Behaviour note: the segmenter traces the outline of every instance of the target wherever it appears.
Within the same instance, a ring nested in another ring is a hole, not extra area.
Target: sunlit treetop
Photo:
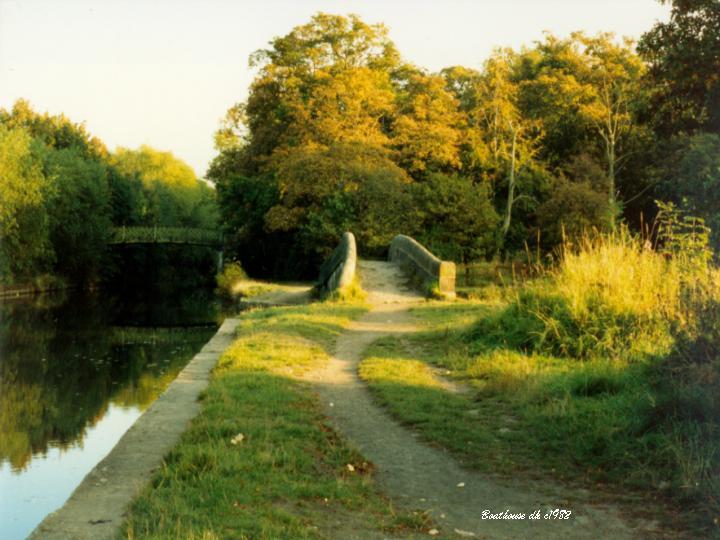
[[[51,115],[47,112],[42,114],[35,112],[28,101],[21,99],[17,99],[10,112],[0,108],[0,124],[4,124],[9,128],[23,127],[36,139],[55,149],[74,148],[87,158],[103,159],[108,156],[108,151],[104,144],[97,138],[89,134],[83,124],[74,123],[62,114],[58,115]]]
[[[158,151],[144,144],[137,151],[121,147],[117,149],[112,158],[112,163],[122,172],[129,175],[138,175],[143,182],[148,184],[161,183],[181,187],[194,187],[198,185],[198,181],[192,168],[184,162],[169,152]]]
[[[250,66],[260,66],[267,72],[284,72],[300,70],[312,73],[320,69],[335,67],[342,69],[362,67],[385,70],[399,64],[399,54],[395,46],[388,37],[388,30],[383,24],[367,25],[356,15],[343,16],[321,13],[314,15],[309,23],[295,28],[287,35],[273,39],[270,43],[271,48],[257,51],[250,58]]]

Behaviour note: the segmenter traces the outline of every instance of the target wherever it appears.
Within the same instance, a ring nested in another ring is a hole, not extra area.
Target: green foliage
[[[0,283],[11,283],[15,280],[23,280],[41,272],[48,271],[53,260],[53,254],[49,239],[49,220],[45,205],[45,201],[50,185],[43,172],[40,148],[34,143],[26,130],[22,128],[8,129],[5,125],[0,124],[0,211]]]
[[[218,219],[214,190],[196,179],[191,169],[168,153],[157,152],[146,146],[136,151],[120,149],[117,156],[109,156],[102,143],[88,134],[82,125],[73,124],[63,116],[35,113],[26,101],[18,100],[11,111],[0,110],[0,278],[3,284],[18,282],[28,285],[49,272],[75,286],[95,283],[104,275],[112,275],[113,265],[106,248],[114,225],[128,226],[151,225],[216,229]]]
[[[652,85],[654,122],[662,133],[694,132],[698,130],[718,132],[720,128],[720,63],[720,6],[716,0],[665,0],[672,5],[671,17],[668,22],[659,22],[642,37],[638,49],[650,65],[650,78]]]
[[[286,275],[290,273],[286,267],[282,254],[289,251],[287,235],[280,233],[267,233],[265,227],[265,214],[276,204],[279,195],[276,182],[266,177],[247,177],[235,174],[218,178],[217,185],[219,209],[226,244],[233,254],[242,260],[243,267],[252,275]],[[298,271],[293,277],[297,278],[302,271]]]
[[[230,262],[225,264],[221,272],[216,277],[217,287],[221,294],[227,297],[232,297],[238,283],[248,279],[247,275],[240,264],[237,262]]]
[[[18,99],[10,111],[0,110],[0,123],[10,128],[25,128],[32,137],[46,146],[58,150],[73,149],[81,155],[83,159],[94,160],[101,160],[107,156],[107,150],[101,141],[87,133],[84,125],[73,123],[63,115],[53,116],[47,113],[40,114],[33,111],[29,102],[23,99]]]
[[[405,188],[408,176],[388,158],[386,152],[360,143],[338,144],[328,147],[297,147],[276,153],[273,159],[273,171],[266,176],[255,178],[232,176],[219,180],[218,187],[220,205],[225,223],[227,240],[251,273],[261,273],[290,278],[313,276],[320,264],[334,248],[343,232],[352,229],[364,254],[375,254],[385,250],[391,239],[405,226],[409,205]]]
[[[542,235],[543,245],[550,248],[561,244],[565,238],[578,239],[588,230],[603,230],[609,221],[608,217],[610,211],[606,194],[598,192],[589,182],[572,182],[559,177],[550,187],[550,197],[537,208],[537,217],[538,227]]]
[[[711,230],[711,243],[717,251],[720,247],[720,136],[713,134],[700,134],[690,137],[676,137],[671,144],[672,149],[663,160],[659,192],[663,199],[672,201],[686,212],[704,219]]]
[[[397,82],[400,87],[397,93],[397,116],[392,127],[392,144],[398,153],[397,160],[399,165],[417,178],[422,178],[422,172],[436,170],[451,170],[460,168],[460,145],[464,118],[458,109],[458,103],[453,95],[445,89],[446,83],[442,77],[435,75],[427,75],[417,70],[406,70]]]
[[[168,152],[161,152],[142,145],[138,150],[119,148],[111,158],[112,165],[121,174],[130,179],[128,184],[119,189],[116,198],[118,204],[141,204],[140,208],[131,213],[138,213],[143,224],[162,226],[182,226],[212,229],[217,227],[217,216],[213,200],[214,196],[211,188],[199,181],[189,166]],[[141,181],[141,192],[137,191],[137,180]]]
[[[52,195],[48,197],[46,203],[49,216],[50,238],[55,253],[56,261],[55,268],[58,273],[69,278],[73,282],[83,284],[98,278],[102,269],[106,264],[106,246],[111,234],[110,205],[110,198],[105,167],[99,162],[85,160],[76,149],[64,149],[48,152],[45,157],[45,165],[46,175],[52,179]]]
[[[709,245],[710,230],[705,224],[703,219],[686,215],[671,203],[663,203],[658,201],[659,212],[656,219],[657,223],[657,234],[661,252],[672,257],[686,277],[685,281],[703,279],[711,267],[713,252]]]
[[[299,275],[311,274],[345,229],[353,229],[362,252],[379,255],[393,232],[424,233],[436,248],[459,260],[481,257],[491,251],[513,252],[540,237],[548,249],[562,241],[562,227],[574,236],[587,227],[613,223],[624,200],[630,200],[635,224],[651,199],[649,174],[653,136],[640,122],[647,99],[641,88],[643,65],[630,44],[606,33],[591,37],[578,32],[563,40],[551,35],[524,51],[496,50],[480,72],[455,65],[436,75],[402,62],[384,27],[365,25],[359,18],[319,14],[251,57],[260,68],[246,103],[233,104],[217,136],[219,153],[208,174],[216,183],[226,219],[232,219],[243,232],[231,246],[252,273],[256,267],[272,273],[291,265]],[[386,212],[375,212],[377,194],[387,192]],[[263,264],[252,263],[260,243],[279,247],[263,249]],[[414,215],[430,217],[435,231],[413,221]],[[263,192],[261,209],[250,210],[250,201]],[[594,165],[595,171],[572,171],[575,163]],[[253,182],[248,195],[229,187]],[[234,213],[253,215],[246,221],[233,217]],[[475,197],[470,186],[485,185]],[[495,209],[485,207],[485,195]],[[549,231],[538,236],[538,227]]]
[[[414,227],[418,240],[432,252],[442,259],[460,261],[476,260],[491,254],[495,247],[495,237],[499,218],[490,200],[488,187],[486,183],[476,184],[470,179],[459,175],[450,176],[439,173],[430,174],[426,181],[412,185],[410,189],[416,214]]]

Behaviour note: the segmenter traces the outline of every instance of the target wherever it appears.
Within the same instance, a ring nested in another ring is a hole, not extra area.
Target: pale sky
[[[478,68],[494,47],[531,45],[546,29],[561,37],[580,29],[592,34],[602,30],[637,38],[658,20],[668,20],[669,8],[651,0],[203,0],[0,0],[0,107],[9,109],[18,97],[28,99],[37,112],[64,113],[74,122],[82,122],[112,150],[117,146],[136,148],[143,143],[170,152],[189,163],[201,177],[215,154],[212,136],[227,108],[245,99],[254,74],[247,66],[251,52],[267,46],[268,41],[309,20],[318,11],[342,14],[357,13],[368,23],[384,22],[404,59],[434,72],[452,64]]]

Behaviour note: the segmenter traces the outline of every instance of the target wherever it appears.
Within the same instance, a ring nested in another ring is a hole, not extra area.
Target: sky
[[[0,108],[10,108],[18,98],[26,98],[37,112],[63,113],[74,122],[81,122],[113,151],[118,146],[134,148],[144,144],[172,153],[192,166],[201,178],[215,154],[212,137],[228,107],[245,100],[255,72],[247,66],[249,54],[265,47],[273,37],[287,34],[293,27],[307,22],[314,13],[356,13],[369,23],[384,23],[404,59],[433,72],[455,64],[479,69],[494,47],[531,45],[548,31],[562,37],[577,29],[593,34],[603,30],[637,38],[657,21],[669,19],[669,7],[651,0],[206,0],[0,0]]]

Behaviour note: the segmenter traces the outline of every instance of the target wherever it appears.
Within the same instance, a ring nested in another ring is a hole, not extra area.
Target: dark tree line
[[[545,251],[588,228],[609,229],[622,220],[635,227],[653,218],[656,198],[675,202],[716,228],[720,225],[720,134],[719,130],[720,24],[718,3],[713,0],[675,0],[670,22],[659,24],[645,34],[638,45],[606,33],[591,37],[577,32],[564,39],[550,35],[522,50],[497,49],[479,71],[456,65],[434,74],[403,61],[383,25],[368,25],[358,18],[319,14],[250,57],[258,72],[246,101],[232,106],[216,136],[217,155],[207,175],[216,182],[225,232],[231,248],[252,273],[291,277],[312,274],[346,228],[355,231],[365,255],[382,255],[394,233],[412,234],[443,257],[464,261],[512,253],[539,242]]]
[[[113,266],[107,244],[113,226],[153,225],[217,228],[217,214],[214,191],[196,178],[191,168],[170,154],[143,147],[138,150],[120,149],[113,154],[81,125],[73,123],[64,116],[53,116],[34,112],[26,101],[20,99],[10,111],[0,110],[0,264],[0,284],[28,284],[48,276],[81,286],[97,283]]]

